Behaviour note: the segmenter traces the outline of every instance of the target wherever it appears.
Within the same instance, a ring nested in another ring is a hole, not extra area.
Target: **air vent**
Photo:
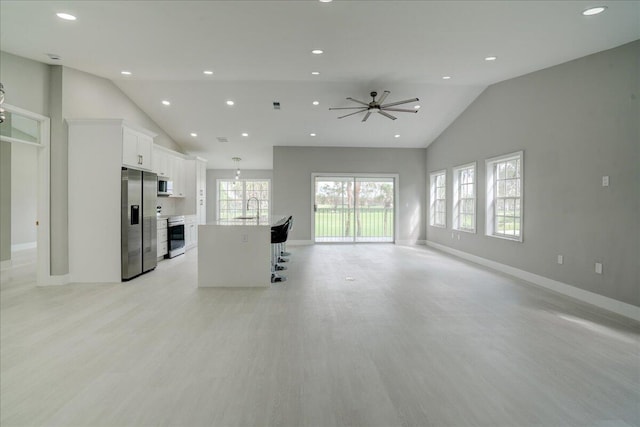
[[[273,103],[273,107],[275,110],[279,110],[281,109],[280,104],[280,102],[274,101]]]
[[[225,143],[229,141],[227,137],[217,137],[218,142]]]

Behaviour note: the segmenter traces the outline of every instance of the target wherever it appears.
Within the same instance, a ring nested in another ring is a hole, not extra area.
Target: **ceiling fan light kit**
[[[338,117],[340,119],[360,113],[367,112],[361,121],[365,123],[372,113],[377,113],[393,120],[398,118],[388,113],[389,111],[394,112],[418,113],[418,109],[393,108],[400,105],[419,101],[419,98],[414,98],[401,101],[384,104],[383,103],[391,91],[385,90],[377,102],[376,100],[377,92],[373,91],[369,93],[373,100],[369,103],[349,97],[345,99],[363,105],[359,107],[333,107],[328,110],[357,110],[357,111]]]

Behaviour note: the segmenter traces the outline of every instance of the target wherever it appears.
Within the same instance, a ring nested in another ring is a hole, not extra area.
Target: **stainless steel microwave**
[[[169,180],[158,177],[158,188],[157,195],[160,196],[171,196],[173,193],[173,182]]]

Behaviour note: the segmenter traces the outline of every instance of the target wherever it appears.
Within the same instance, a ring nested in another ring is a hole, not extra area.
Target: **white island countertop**
[[[209,225],[232,226],[273,226],[278,224],[282,224],[287,218],[284,216],[276,215],[271,217],[268,221],[262,218],[258,221],[256,217],[239,217],[231,219],[227,219],[219,220],[206,224]]]

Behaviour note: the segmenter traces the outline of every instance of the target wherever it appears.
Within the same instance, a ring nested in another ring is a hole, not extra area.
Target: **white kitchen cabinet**
[[[154,146],[153,151],[153,159],[152,163],[153,167],[153,171],[160,177],[169,178],[171,177],[169,169],[169,153],[162,149],[158,147]]]
[[[157,257],[161,258],[168,254],[168,237],[167,220],[166,219],[162,220],[157,220]]]
[[[122,131],[122,165],[143,170],[152,170],[152,159],[153,137],[142,132],[123,126]]]
[[[196,215],[189,215],[185,217],[185,249],[190,249],[197,246],[198,240],[198,221]]]
[[[183,207],[184,213],[190,215],[194,215],[198,224],[206,224],[206,160],[197,157],[194,159],[189,159],[184,161],[185,182],[187,187]]]
[[[187,184],[185,181],[185,161],[183,158],[176,156],[170,156],[170,161],[172,165],[171,170],[171,177],[170,177],[173,182],[173,193],[172,197],[182,198],[186,197],[187,191]]]

